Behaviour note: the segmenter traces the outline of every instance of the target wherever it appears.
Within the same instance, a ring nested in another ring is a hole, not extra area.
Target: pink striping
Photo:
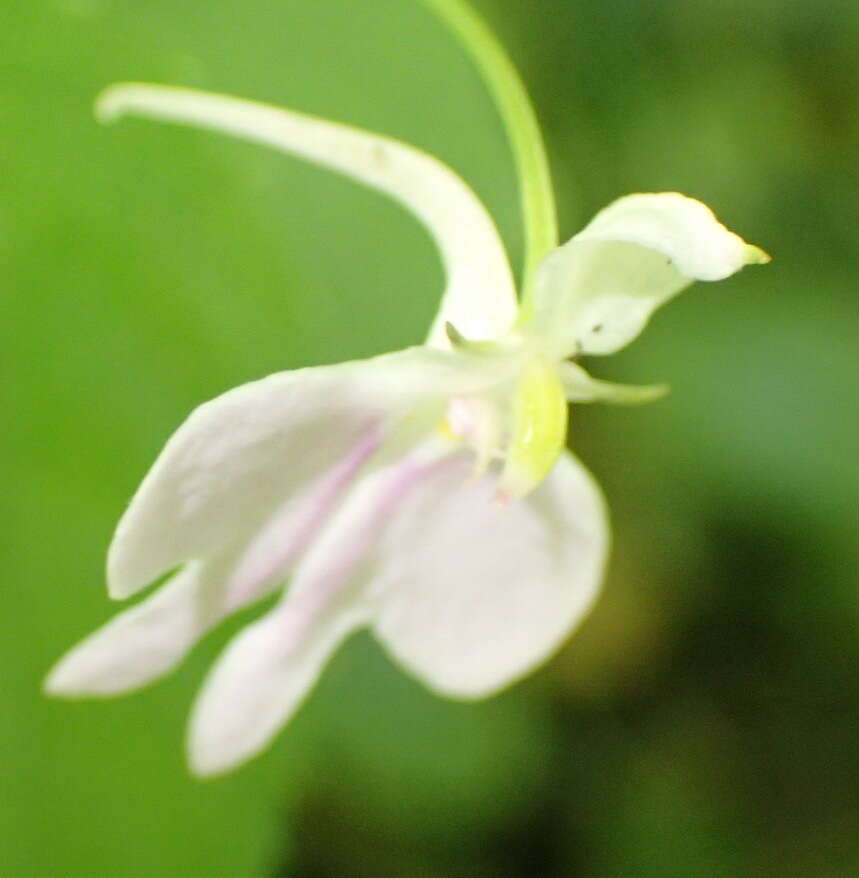
[[[244,605],[271,584],[273,579],[285,574],[288,567],[310,542],[331,512],[362,466],[382,444],[381,430],[376,426],[364,434],[345,457],[300,494],[285,502],[255,538],[237,566],[228,587],[230,609],[234,609]]]
[[[347,588],[356,584],[352,578],[353,572],[377,545],[380,534],[401,501],[423,481],[451,462],[452,458],[423,460],[407,458],[376,476],[373,485],[361,496],[354,495],[350,500],[363,505],[360,522],[355,524],[354,508],[344,518],[345,526],[335,519],[330,528],[314,546],[298,573],[296,582],[284,603],[283,622],[289,629],[296,624],[300,630],[309,625],[335,603]]]

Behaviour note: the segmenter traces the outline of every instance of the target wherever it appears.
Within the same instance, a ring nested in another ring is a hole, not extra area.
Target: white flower
[[[615,352],[638,335],[655,309],[694,280],[724,278],[765,255],[723,227],[704,205],[676,193],[633,195],[612,203],[575,237],[543,258],[520,310],[503,245],[487,212],[461,179],[434,158],[389,139],[273,107],[177,88],[130,84],[109,89],[98,108],[108,120],[129,113],[210,128],[258,141],[338,170],[403,202],[430,230],[444,259],[448,284],[426,345],[365,361],[280,373],[230,391],[197,409],[169,441],[119,523],[107,560],[109,595],[125,599],[170,572],[157,591],[76,646],[48,675],[47,692],[65,696],[111,696],[143,686],[173,669],[199,638],[230,613],[283,589],[276,607],[235,637],[213,668],[193,709],[189,737],[190,765],[199,774],[219,773],[259,752],[292,716],[338,645],[357,628],[368,627],[397,663],[441,695],[466,699],[486,697],[524,675],[551,655],[585,615],[599,590],[610,536],[599,488],[565,446],[568,401],[642,402],[662,394],[663,387],[624,387],[593,379],[570,357]]]

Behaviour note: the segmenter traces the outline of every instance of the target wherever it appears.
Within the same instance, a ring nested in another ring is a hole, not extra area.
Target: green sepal
[[[641,405],[658,400],[669,392],[669,386],[663,383],[650,385],[630,385],[611,382],[593,378],[578,364],[568,361],[560,364],[559,372],[566,399],[573,403],[603,402],[624,405]]]
[[[512,412],[512,431],[505,464],[501,477],[501,494],[506,497],[521,498],[542,482],[554,466],[565,446],[568,420],[568,408],[563,385],[553,364],[541,356],[535,356],[525,365],[515,389]]]

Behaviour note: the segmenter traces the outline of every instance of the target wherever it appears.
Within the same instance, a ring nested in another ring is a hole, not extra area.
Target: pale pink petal
[[[262,585],[283,576],[293,561],[304,549],[335,509],[338,502],[366,461],[374,454],[381,444],[381,432],[374,428],[360,439],[346,457],[318,479],[309,490],[289,498],[254,538],[242,554],[230,578],[228,588],[230,600],[238,606],[244,605],[258,593]]]
[[[220,564],[193,562],[174,576],[152,596],[131,609],[121,613],[77,645],[58,662],[46,679],[44,687],[49,694],[70,697],[95,696],[107,697],[133,690],[163,675],[175,666],[204,632],[222,616],[224,572]]]
[[[214,775],[228,770],[263,749],[297,708],[318,677],[329,657],[346,636],[367,621],[359,607],[327,615],[307,611],[298,602],[288,601],[281,608],[246,628],[232,641],[209,677],[193,712],[189,729],[188,756],[191,769],[200,776]]]
[[[502,504],[497,501],[497,476],[472,479],[473,457],[441,442],[431,442],[401,461],[364,478],[323,530],[299,566],[285,599],[265,618],[243,631],[229,646],[208,679],[194,709],[189,732],[189,757],[196,773],[212,774],[224,771],[261,751],[296,711],[337,645],[356,628],[368,623],[398,661],[433,688],[453,697],[478,698],[506,685],[549,657],[587,611],[597,593],[607,548],[607,529],[602,501],[590,477],[572,457],[564,456],[547,482],[524,501]]]
[[[108,589],[114,597],[127,597],[167,571],[190,561],[240,550],[257,537],[283,503],[306,488],[374,434],[382,438],[426,405],[434,404],[449,392],[451,384],[473,380],[454,354],[415,348],[371,360],[280,373],[231,391],[199,407],[174,434],[144,480],[118,526],[108,556]]]
[[[190,563],[142,603],[120,614],[72,649],[50,673],[44,687],[51,694],[73,697],[114,695],[141,687],[173,669],[202,636],[224,618],[282,585],[291,566],[333,510],[361,467],[379,445],[375,430],[363,438],[343,461],[336,464],[284,504],[239,557]]]
[[[608,528],[603,500],[592,478],[570,454],[564,454],[546,481],[522,501],[498,502],[496,476],[469,479],[470,460],[456,457],[404,498],[382,534],[371,592],[376,608],[374,632],[394,658],[433,689],[450,697],[479,698],[493,693],[534,669],[555,651],[586,614],[599,591],[608,545]]]
[[[231,642],[212,670],[196,703],[190,723],[188,745],[190,763],[197,774],[205,775],[223,772],[260,751],[297,710],[335,648],[353,630],[369,621],[370,606],[362,599],[377,539],[404,496],[431,472],[434,462],[421,453],[364,478],[329,522],[299,566],[289,590],[282,602],[264,618],[246,628]]]

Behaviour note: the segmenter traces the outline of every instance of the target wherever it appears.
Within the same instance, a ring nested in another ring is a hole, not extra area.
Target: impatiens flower
[[[279,602],[231,642],[204,683],[190,721],[189,758],[195,773],[217,774],[261,751],[294,713],[335,649],[355,630],[367,627],[400,666],[442,695],[468,700],[494,694],[547,659],[588,612],[600,586],[610,536],[599,488],[566,447],[568,401],[648,402],[665,388],[621,386],[591,378],[575,358],[618,351],[641,332],[654,310],[694,281],[722,279],[767,256],[722,226],[705,205],[676,193],[630,195],[611,204],[565,245],[558,247],[542,144],[521,84],[495,41],[460,3],[437,0],[434,4],[469,46],[492,87],[508,126],[522,179],[529,249],[520,304],[503,245],[488,213],[462,180],[438,160],[393,140],[282,109],[185,89],[126,83],[107,90],[97,108],[105,121],[131,114],[224,131],[332,168],[399,200],[434,236],[446,269],[447,287],[425,345],[363,361],[279,373],[237,388],[199,407],[170,439],[120,521],[108,555],[108,589],[113,598],[127,598],[167,574],[157,591],[76,646],[50,673],[45,688],[63,696],[111,696],[143,686],[173,669],[203,635],[230,614],[278,591]]]

